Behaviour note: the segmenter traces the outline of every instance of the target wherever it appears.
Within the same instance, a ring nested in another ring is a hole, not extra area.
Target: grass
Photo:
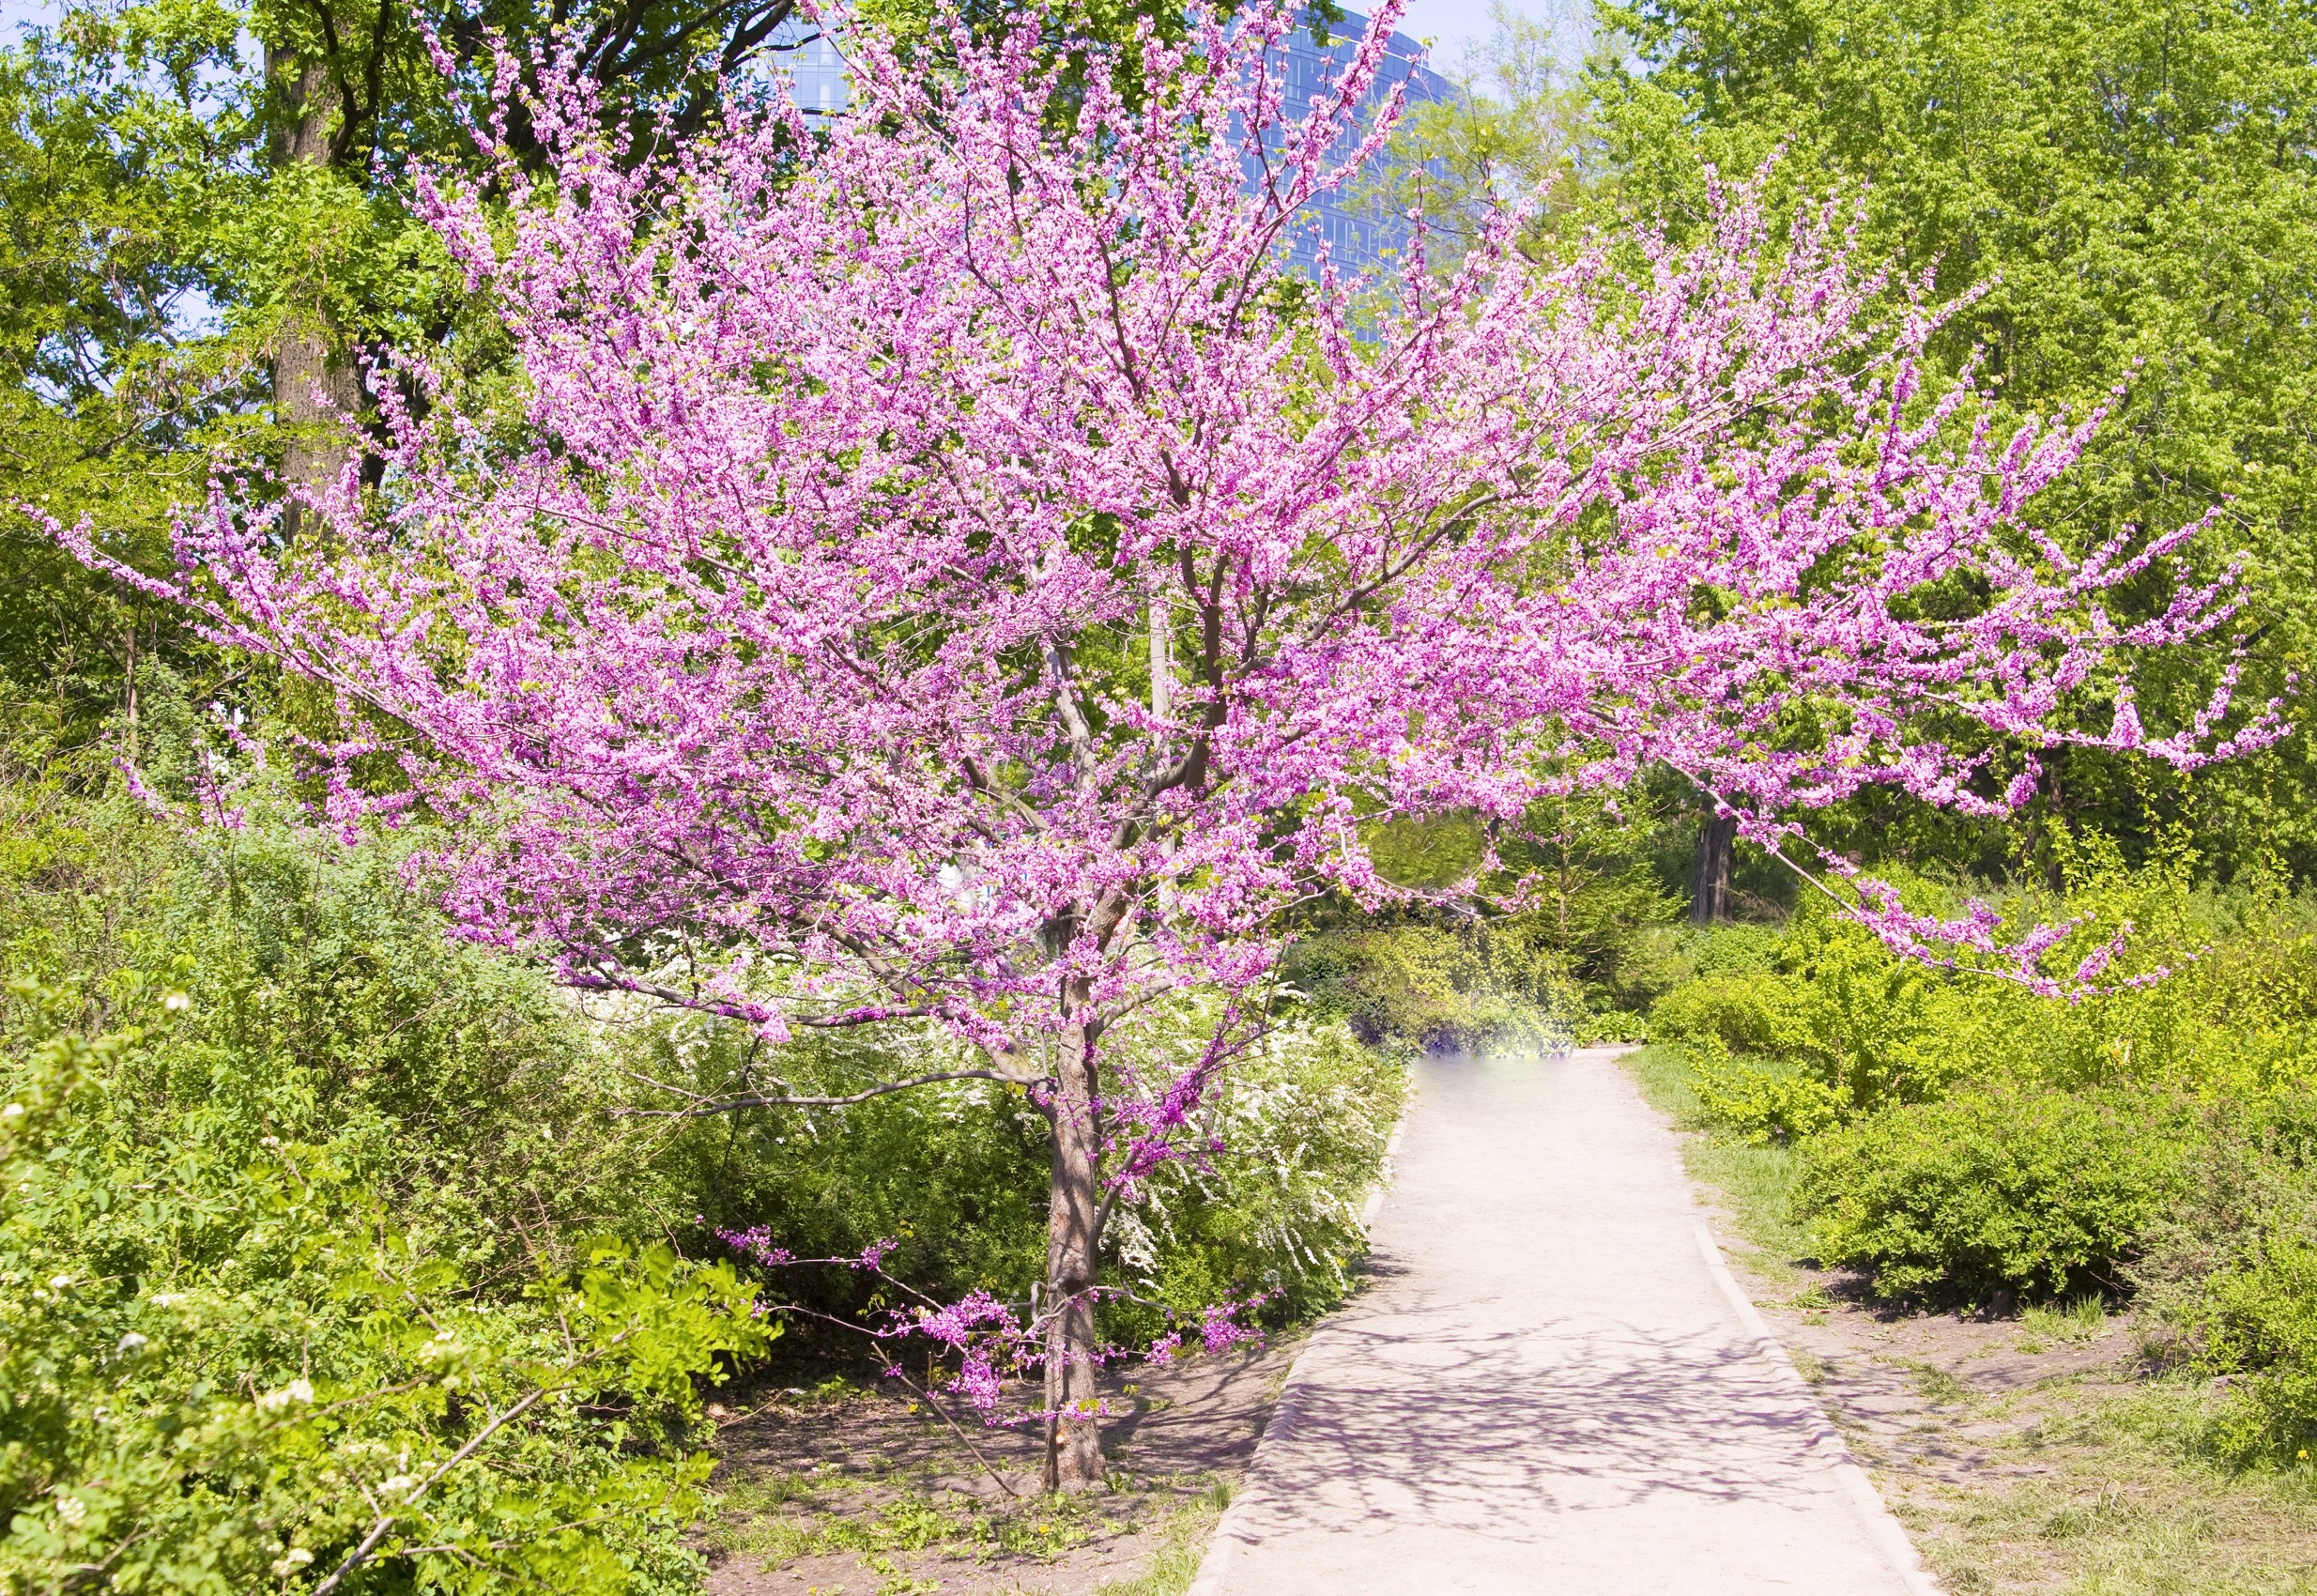
[[[2105,1302],[2096,1295],[2087,1295],[2064,1303],[2048,1305],[2033,1304],[2024,1309],[2019,1315],[2019,1331],[2013,1343],[2022,1352],[2040,1353],[2056,1343],[2083,1343],[2096,1338],[2106,1327],[2108,1315]]]
[[[2167,1381],[2151,1383],[2124,1397],[2087,1392],[2032,1429],[1988,1442],[1996,1466],[1984,1483],[1921,1492],[1900,1506],[1926,1558],[1953,1596],[1999,1596],[2052,1591],[2077,1596],[2317,1596],[2317,1484],[2307,1469],[2234,1471],[2210,1461],[2203,1448],[2215,1397],[2202,1387]]]
[[[1095,1596],[1183,1596],[1195,1579],[1217,1522],[1232,1496],[1228,1482],[1220,1482],[1171,1515],[1163,1527],[1159,1547],[1143,1572],[1131,1579],[1106,1582],[1096,1588]]]
[[[1754,1145],[1715,1133],[1709,1125],[1680,1049],[1655,1043],[1621,1060],[1635,1080],[1646,1100],[1691,1135],[1683,1140],[1683,1161],[1694,1181],[1718,1196],[1733,1217],[1734,1235],[1724,1239],[1742,1244],[1748,1267],[1774,1279],[1787,1278],[1792,1261],[1808,1255],[1809,1234],[1793,1217],[1791,1197],[1798,1169],[1793,1149],[1781,1145]]]
[[[1041,1496],[1015,1504],[990,1504],[953,1494],[929,1494],[853,1477],[790,1472],[737,1478],[721,1490],[721,1512],[710,1544],[719,1552],[750,1554],[775,1566],[798,1558],[851,1553],[877,1578],[876,1596],[931,1596],[940,1581],[910,1573],[896,1558],[925,1553],[985,1559],[1004,1556],[1051,1559],[1099,1535],[1123,1534],[1130,1526],[1102,1516],[1100,1499],[1090,1496]],[[1098,1586],[1094,1596],[1182,1596],[1194,1579],[1215,1523],[1232,1497],[1231,1484],[1217,1480],[1153,1518],[1158,1547],[1140,1575]]]

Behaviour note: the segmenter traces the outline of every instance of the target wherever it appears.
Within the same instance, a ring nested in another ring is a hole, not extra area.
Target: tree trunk
[[[1694,864],[1691,923],[1700,927],[1727,921],[1730,916],[1730,879],[1737,823],[1735,816],[1711,812],[1701,821]]]
[[[1096,1066],[1093,1029],[1077,1022],[1062,1031],[1054,1090],[1047,1111],[1053,1129],[1047,1288],[1053,1315],[1047,1326],[1045,1347],[1045,1405],[1049,1415],[1043,1482],[1047,1490],[1082,1490],[1102,1481],[1093,1299],[1098,1261],[1097,1128],[1095,1113]]]
[[[361,396],[357,376],[332,327],[317,285],[311,294],[292,292],[292,305],[277,331],[271,360],[276,417],[284,436],[282,478],[292,488],[318,490],[335,482],[353,454],[343,418],[354,414]],[[322,168],[330,165],[332,123],[339,111],[337,92],[325,63],[268,47],[268,78],[281,98],[283,116],[274,135],[273,151],[278,165]],[[285,528],[295,536],[300,515],[293,504]]]

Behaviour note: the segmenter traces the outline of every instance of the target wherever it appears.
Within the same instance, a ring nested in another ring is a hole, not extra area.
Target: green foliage
[[[663,1159],[664,1128],[609,1116],[620,1074],[539,974],[443,939],[439,918],[400,876],[409,838],[345,848],[300,822],[278,780],[244,792],[237,822],[186,836],[120,794],[87,798],[22,776],[0,790],[0,956],[17,980],[0,1005],[0,1565],[13,1588],[236,1591],[313,1584],[378,1534],[344,1589],[483,1589],[523,1580],[571,1590],[688,1589],[698,1570],[681,1537],[699,1509],[703,1467],[685,1451],[697,1387],[761,1350],[771,1327],[729,1267],[683,1262],[659,1238],[684,1195]],[[185,743],[181,705],[157,695],[145,726],[159,787],[172,790]]]
[[[2280,0],[2098,0],[2087,7],[2050,0],[1604,0],[1600,12],[1619,44],[1591,63],[1606,181],[1594,192],[1598,211],[1664,215],[1678,233],[1701,223],[1708,161],[1734,178],[1781,151],[1772,210],[1843,187],[1865,207],[1861,249],[1895,261],[1895,291],[1927,276],[1935,299],[1975,293],[1942,334],[1947,363],[1972,361],[2013,413],[2115,407],[2048,517],[2061,536],[2089,546],[2128,527],[2173,528],[2226,504],[2204,558],[2248,549],[2254,596],[2248,683],[2262,697],[2309,666],[2317,589],[2308,519],[2317,301],[2306,263],[2317,253],[2317,18]],[[2233,868],[2281,856],[2303,880],[2317,858],[2306,732],[2277,751],[2183,777],[2095,751],[2051,754],[2030,829],[2006,836],[1892,807],[1827,817],[1862,856],[1996,868],[2025,863],[2056,877],[2058,836],[2088,823],[2147,847],[2167,819],[2193,816],[2201,844]],[[2184,652],[2144,670],[2141,703],[2152,728],[2183,722],[2202,701],[2219,659]],[[2153,575],[2131,603],[2158,605],[2169,586]]]
[[[1296,948],[1288,973],[1324,1013],[1340,1014],[1363,1041],[1393,1051],[1484,1051],[1492,1048],[1549,1045],[1584,1010],[1581,993],[1559,961],[1542,957],[1519,928],[1480,922],[1451,928],[1418,922],[1314,935]]]
[[[2204,1373],[2229,1377],[2229,1396],[2211,1439],[2232,1460],[2290,1459],[2317,1444],[2317,1096],[2299,1091],[2231,1107],[2214,1118],[2213,1134],[2197,1158],[2187,1189],[2153,1231],[2146,1254],[2132,1271],[2158,1351]]]
[[[345,1589],[491,1589],[512,1580],[602,1591],[685,1588],[694,1569],[676,1537],[697,1510],[705,1466],[682,1450],[696,1381],[770,1339],[748,1287],[727,1267],[686,1265],[664,1248],[600,1241],[575,1265],[484,1290],[451,1235],[405,1227],[355,1172],[376,1158],[359,1130],[316,1144],[265,1134],[195,1097],[161,1113],[126,1114],[135,1082],[195,1020],[189,995],[121,972],[110,1005],[128,1024],[98,1038],[58,1027],[73,1001],[21,983],[11,993],[8,1104],[0,1109],[0,1391],[1,1571],[13,1588],[234,1592],[296,1583],[350,1564]]]
[[[2194,1109],[2177,1099],[2132,1086],[2073,1091],[1966,1090],[1934,1102],[1895,1105],[1806,1142],[1795,1201],[1823,1262],[1864,1269],[1885,1296],[1987,1300],[1997,1290],[2048,1296],[2089,1287],[2115,1290],[2151,1227],[2184,1189],[2202,1128]]]
[[[897,1241],[888,1271],[928,1292],[946,1295],[979,1289],[1020,1299],[1043,1274],[1048,1165],[1045,1122],[1018,1088],[970,1080],[931,1085],[838,1107],[775,1107],[708,1119],[670,1137],[659,1159],[669,1178],[690,1195],[682,1219],[743,1229],[764,1225],[797,1256],[852,1258],[874,1242]],[[770,1056],[748,1026],[698,1015],[670,1017],[641,1010],[627,1021],[625,1058],[637,1076],[700,1097],[720,1097],[777,1082],[801,1094],[842,1096],[877,1082],[976,1063],[936,1031],[806,1032]],[[873,1305],[879,1287],[850,1268],[782,1275],[778,1292],[841,1312]]]
[[[2038,996],[2015,981],[1902,960],[1820,899],[1806,901],[1784,928],[1741,927],[1685,934],[1684,980],[1651,1008],[1651,1036],[1671,1042],[1722,1047],[1750,1067],[1807,1074],[1824,1085],[1841,1114],[1934,1099],[1959,1082],[2006,1082],[2024,1087],[2065,1087],[2136,1081],[2217,1097],[2267,1092],[2317,1075],[2317,947],[2310,904],[2259,880],[2230,889],[2190,886],[2185,867],[2129,871],[2110,855],[2064,899],[2017,892],[1990,895],[2018,920],[2082,917],[2084,925],[2052,963],[2063,971],[2122,927],[2132,928],[2126,949],[2107,975],[2110,990],[2070,1003]],[[1962,892],[1901,876],[1907,900],[1920,910],[1958,913]],[[2133,974],[2171,973],[2147,987],[2123,987]]]
[[[1696,975],[1660,999],[1650,1013],[1650,1036],[1690,1049],[1709,1118],[1752,1140],[1807,1135],[1852,1113],[1892,1100],[1921,1100],[1960,1071],[1957,1059],[1940,1043],[1954,1017],[1941,1011],[1942,998],[1964,1004],[1985,1000],[1985,993],[1894,957],[1868,931],[1831,915],[1822,900],[1806,903],[1783,933],[1768,937],[1764,928],[1729,928],[1690,932]]]
[[[1845,1104],[1834,1087],[1797,1065],[1769,1066],[1737,1061],[1716,1038],[1709,1037],[1689,1047],[1696,1093],[1707,1120],[1751,1143],[1786,1143],[1818,1132],[1839,1122]]]

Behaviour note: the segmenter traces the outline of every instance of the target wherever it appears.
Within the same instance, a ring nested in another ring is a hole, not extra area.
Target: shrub
[[[1687,982],[1660,998],[1650,1010],[1650,1034],[1651,1040],[1679,1044],[1709,1043],[1726,1053],[1773,1053],[1786,1051],[1796,1040],[1787,1016],[1796,998],[1786,980],[1770,971],[1752,971],[1741,974],[1705,976]]]
[[[1395,1051],[1458,1051],[1563,1045],[1586,1012],[1584,994],[1553,954],[1521,934],[1520,926],[1444,927],[1411,923],[1312,936],[1297,946],[1288,974],[1309,994],[1317,1014],[1341,1017],[1362,1041]]]
[[[2132,1270],[2157,1350],[2207,1374],[2229,1377],[2231,1389],[2213,1438],[2235,1460],[2288,1459],[2317,1443],[2317,1171],[2310,1163],[2317,1142],[2317,1094],[2302,1091],[2231,1107],[2212,1116],[2214,1132],[2181,1196],[2152,1232],[2146,1255]]]
[[[2124,1086],[2079,1093],[1972,1089],[1935,1102],[1892,1106],[1806,1142],[1796,1202],[1822,1262],[1864,1269],[1884,1296],[1985,1298],[1999,1289],[2054,1296],[2087,1287],[2122,1288],[2122,1266],[2136,1255],[2155,1222],[2184,1189],[2202,1125],[2196,1110],[2179,1098]]]
[[[1711,1037],[1691,1044],[1686,1051],[1695,1090],[1707,1121],[1750,1143],[1788,1143],[1825,1130],[1841,1119],[1846,1106],[1834,1089],[1803,1067],[1791,1064],[1765,1066],[1734,1059],[1719,1041]]]
[[[41,1021],[69,1003],[19,986],[0,1129],[0,1559],[6,1588],[235,1593],[318,1578],[342,1565],[368,1566],[351,1588],[470,1590],[529,1586],[588,1593],[690,1589],[699,1570],[681,1535],[699,1509],[706,1466],[683,1447],[698,1379],[770,1341],[750,1290],[729,1267],[686,1265],[664,1248],[599,1243],[579,1258],[485,1290],[457,1232],[403,1226],[356,1174],[366,1147],[255,1136],[198,1098],[129,1127],[111,1090],[185,1021],[175,993],[116,991],[125,1028],[93,1039]]]

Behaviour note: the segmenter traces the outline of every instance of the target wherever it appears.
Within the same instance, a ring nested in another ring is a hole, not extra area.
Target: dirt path
[[[1902,1537],[1783,1356],[1757,1339],[1760,1327],[1707,1243],[1674,1141],[1604,1049],[1557,1058],[1429,1063],[1373,1237],[1373,1286],[1307,1343],[1245,1493],[1225,1515],[1194,1589],[1196,1596],[1397,1596],[1409,1591],[1577,1593],[1806,1591],[1886,1596],[1928,1590]]]

